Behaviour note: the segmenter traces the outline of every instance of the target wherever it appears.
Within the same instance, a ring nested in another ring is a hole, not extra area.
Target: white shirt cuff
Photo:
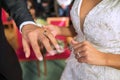
[[[24,25],[31,24],[32,24],[36,25],[41,27],[43,25],[38,24],[40,25],[38,25],[34,22],[32,21],[27,21],[23,22],[20,26],[20,30],[21,34],[23,32],[21,31]]]
[[[59,5],[63,5],[67,6],[70,5],[73,0],[57,0],[57,1]]]

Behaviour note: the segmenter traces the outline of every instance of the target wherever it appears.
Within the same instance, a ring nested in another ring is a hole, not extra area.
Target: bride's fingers
[[[85,57],[84,56],[77,59],[77,61],[81,63],[86,63],[87,61]]]
[[[72,46],[73,45],[78,44],[78,42],[73,39],[71,41]]]

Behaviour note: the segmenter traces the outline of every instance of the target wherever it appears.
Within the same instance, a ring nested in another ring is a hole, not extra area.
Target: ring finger
[[[75,54],[75,58],[77,59],[81,57],[82,57],[80,53],[79,52]]]
[[[58,51],[60,50],[60,48],[58,44],[56,39],[55,38],[51,33],[51,31],[50,33],[47,29],[45,33],[44,31],[44,35],[48,37],[51,42]]]

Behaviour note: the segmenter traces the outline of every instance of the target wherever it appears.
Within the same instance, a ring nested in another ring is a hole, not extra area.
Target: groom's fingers
[[[23,38],[22,38],[23,50],[25,52],[25,56],[27,59],[30,55],[30,48],[28,42]]]
[[[41,53],[40,48],[38,41],[38,37],[36,33],[34,34],[35,33],[30,33],[28,37],[30,42],[30,44],[36,56],[40,61],[43,60],[43,57]]]

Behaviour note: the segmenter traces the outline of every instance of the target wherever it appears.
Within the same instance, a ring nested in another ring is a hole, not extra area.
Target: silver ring
[[[81,57],[81,56],[79,52],[77,54],[78,59],[79,58]]]

